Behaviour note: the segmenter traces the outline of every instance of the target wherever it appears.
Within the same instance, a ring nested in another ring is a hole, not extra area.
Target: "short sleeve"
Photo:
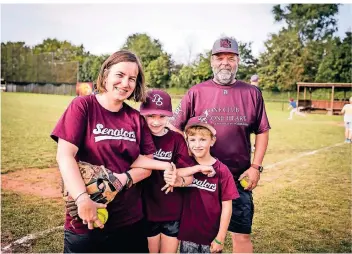
[[[257,100],[256,115],[256,120],[253,127],[253,132],[256,134],[260,134],[270,129],[271,128],[269,124],[268,118],[266,113],[264,101],[261,93],[259,92],[257,92],[257,96],[258,96]]]
[[[181,168],[190,167],[196,165],[194,161],[190,156],[189,154],[187,145],[185,140],[184,139],[181,135],[177,133],[177,136],[174,138],[177,138],[174,162],[177,168]]]
[[[140,153],[143,155],[148,155],[153,154],[157,151],[156,150],[152,137],[152,135],[144,117],[140,116],[139,119],[141,123],[141,136],[140,149]]]
[[[59,138],[64,140],[76,146],[76,147],[80,147],[85,135],[87,126],[87,119],[88,103],[81,97],[76,97],[70,104],[64,113],[60,118],[51,134],[51,138],[57,142]]]
[[[236,199],[239,197],[239,194],[233,177],[230,171],[226,165],[222,164],[221,166],[222,166],[220,179],[221,191],[221,201],[224,201]]]
[[[189,90],[183,97],[180,103],[176,109],[174,110],[173,115],[170,119],[170,123],[175,127],[180,130],[183,131],[188,119],[192,117],[192,98],[191,93]]]

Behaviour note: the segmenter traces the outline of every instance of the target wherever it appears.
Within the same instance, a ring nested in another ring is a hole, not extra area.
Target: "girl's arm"
[[[213,167],[212,166],[204,165],[195,165],[195,166],[184,168],[177,169],[177,175],[182,177],[194,175],[196,173],[201,172],[209,177],[211,177],[215,175],[215,171]]]
[[[141,168],[155,170],[165,170],[167,169],[172,170],[172,166],[171,163],[167,162],[160,161],[152,159],[147,156],[143,155],[139,155],[137,159],[135,160],[131,166],[131,168]]]
[[[222,201],[222,208],[220,220],[220,225],[219,230],[217,235],[211,244],[210,251],[213,252],[218,252],[222,250],[224,246],[224,243],[229,224],[231,219],[232,211],[232,200],[225,200],[227,201]]]

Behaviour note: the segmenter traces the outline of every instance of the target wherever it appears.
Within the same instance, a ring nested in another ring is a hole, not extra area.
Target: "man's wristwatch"
[[[125,174],[127,175],[127,179],[126,183],[125,188],[126,189],[130,188],[133,184],[133,180],[130,174],[126,171]]]
[[[251,164],[251,168],[252,167],[256,169],[261,173],[263,170],[263,166],[262,166],[255,164]]]

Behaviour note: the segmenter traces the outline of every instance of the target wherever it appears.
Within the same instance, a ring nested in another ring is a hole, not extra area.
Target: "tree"
[[[303,46],[296,31],[292,30],[282,29],[278,35],[272,34],[270,39],[265,42],[266,51],[260,56],[260,66],[258,70],[264,89],[277,90],[282,90],[284,91],[293,89],[297,81],[303,81],[304,66],[302,59],[302,50]]]
[[[326,51],[324,52],[324,56],[322,62],[320,63],[317,75],[315,79],[316,82],[352,82],[351,72],[352,68],[352,32],[346,32],[346,36],[342,42],[338,36],[330,40],[327,44]]]
[[[145,72],[146,82],[150,87],[162,88],[166,88],[170,77],[170,73],[169,73],[171,61],[170,63],[170,55],[164,53],[156,59],[150,62],[148,66],[145,68]]]
[[[161,43],[157,40],[150,37],[146,34],[141,34],[137,33],[128,37],[124,45],[123,44],[123,49],[127,49],[135,53],[141,60],[144,68],[148,66],[151,61],[155,60],[162,55],[163,52]]]
[[[85,58],[85,59],[82,65],[82,67],[80,71],[80,76],[79,80],[81,81],[88,82],[92,82],[96,80],[98,76],[101,66],[105,60],[108,56],[109,55],[104,55],[98,56],[94,55],[90,55]]]
[[[332,36],[335,31],[337,31],[337,22],[334,16],[338,13],[338,8],[339,4],[290,4],[286,5],[275,5],[272,11],[276,22],[283,21],[288,25],[288,30],[294,29],[298,31],[300,37],[304,42],[308,40],[322,40]]]
[[[239,44],[240,62],[237,75],[237,78],[241,80],[249,81],[251,76],[257,73],[258,63],[258,59],[253,56],[252,49],[252,42],[248,42],[248,43],[239,41]]]

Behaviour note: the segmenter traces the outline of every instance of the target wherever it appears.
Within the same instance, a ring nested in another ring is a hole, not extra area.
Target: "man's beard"
[[[214,78],[220,85],[230,85],[234,80],[236,76],[238,68],[238,66],[237,65],[233,71],[225,69],[221,69],[219,70],[215,68],[212,68],[213,72]]]

